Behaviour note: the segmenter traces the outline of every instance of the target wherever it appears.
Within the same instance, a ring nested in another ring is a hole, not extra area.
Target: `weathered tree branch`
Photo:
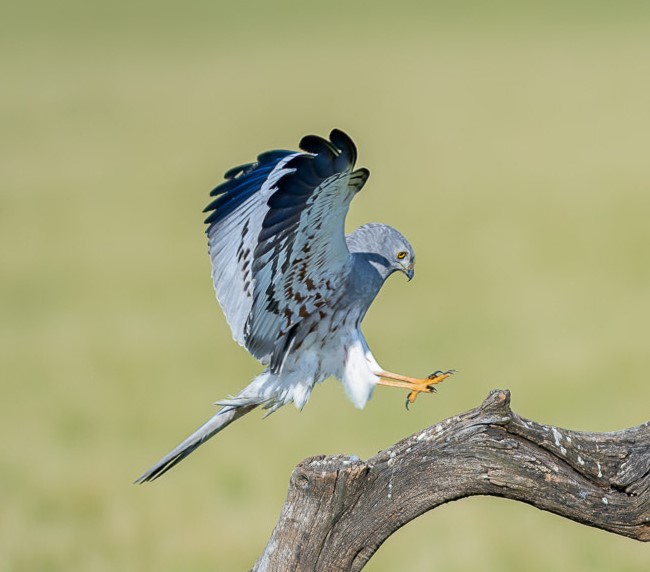
[[[613,433],[588,433],[559,429],[521,418],[510,410],[510,392],[495,389],[479,408],[441,422],[405,439],[367,461],[345,456],[315,457],[302,461],[291,475],[289,492],[279,520],[264,552],[253,570],[293,571],[306,570],[340,571],[361,570],[381,544],[395,531],[418,516],[444,503],[475,495],[490,495],[518,500],[578,522],[642,541],[650,541],[650,421],[640,426]]]

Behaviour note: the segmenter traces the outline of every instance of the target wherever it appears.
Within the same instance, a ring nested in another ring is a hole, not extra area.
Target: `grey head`
[[[403,272],[409,280],[413,278],[414,273],[415,255],[412,247],[403,235],[391,226],[378,223],[370,223],[360,227],[346,237],[348,248],[352,255],[361,258],[375,269],[383,281],[395,271]]]

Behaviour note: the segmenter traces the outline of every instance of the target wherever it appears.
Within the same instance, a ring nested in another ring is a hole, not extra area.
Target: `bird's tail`
[[[146,482],[155,480],[170,469],[179,463],[205,442],[228,425],[256,408],[258,404],[249,402],[248,404],[236,406],[225,406],[169,453],[137,479],[135,483],[140,484]]]

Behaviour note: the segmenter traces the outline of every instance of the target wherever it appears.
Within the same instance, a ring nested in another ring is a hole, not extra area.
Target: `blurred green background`
[[[579,430],[609,431],[638,424],[649,419],[650,240],[650,4],[646,2],[267,2],[45,2],[36,0],[4,5],[0,50],[3,74],[0,96],[0,378],[2,385],[0,492],[0,571],[247,570],[261,552],[280,513],[292,467],[308,455],[348,452],[366,458],[415,431],[479,404],[491,388],[511,388],[516,412],[539,421]],[[294,148],[304,133],[327,134],[333,126],[347,130],[360,148],[359,162],[373,173],[349,215],[348,228],[373,220],[393,224],[407,235],[417,251],[416,280],[390,279],[365,321],[365,334],[384,367],[416,375],[451,366],[461,373],[406,413],[401,392],[380,388],[364,412],[354,410],[335,381],[319,386],[301,415],[289,406],[264,421],[255,413],[222,434],[159,482],[135,487],[131,481],[213,412],[212,402],[238,390],[260,370],[256,362],[234,344],[213,295],[201,211],[225,170],[271,148]],[[650,547],[563,520],[530,507],[503,500],[474,498],[442,507],[405,527],[380,549],[367,570],[647,571]]]

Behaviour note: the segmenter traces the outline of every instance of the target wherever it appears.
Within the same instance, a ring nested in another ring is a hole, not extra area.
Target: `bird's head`
[[[412,247],[403,235],[395,229],[387,225],[376,223],[369,223],[355,230],[348,238],[348,246],[351,252],[365,253],[370,263],[377,269],[384,279],[396,271],[402,272],[411,280],[414,275],[415,255]]]

